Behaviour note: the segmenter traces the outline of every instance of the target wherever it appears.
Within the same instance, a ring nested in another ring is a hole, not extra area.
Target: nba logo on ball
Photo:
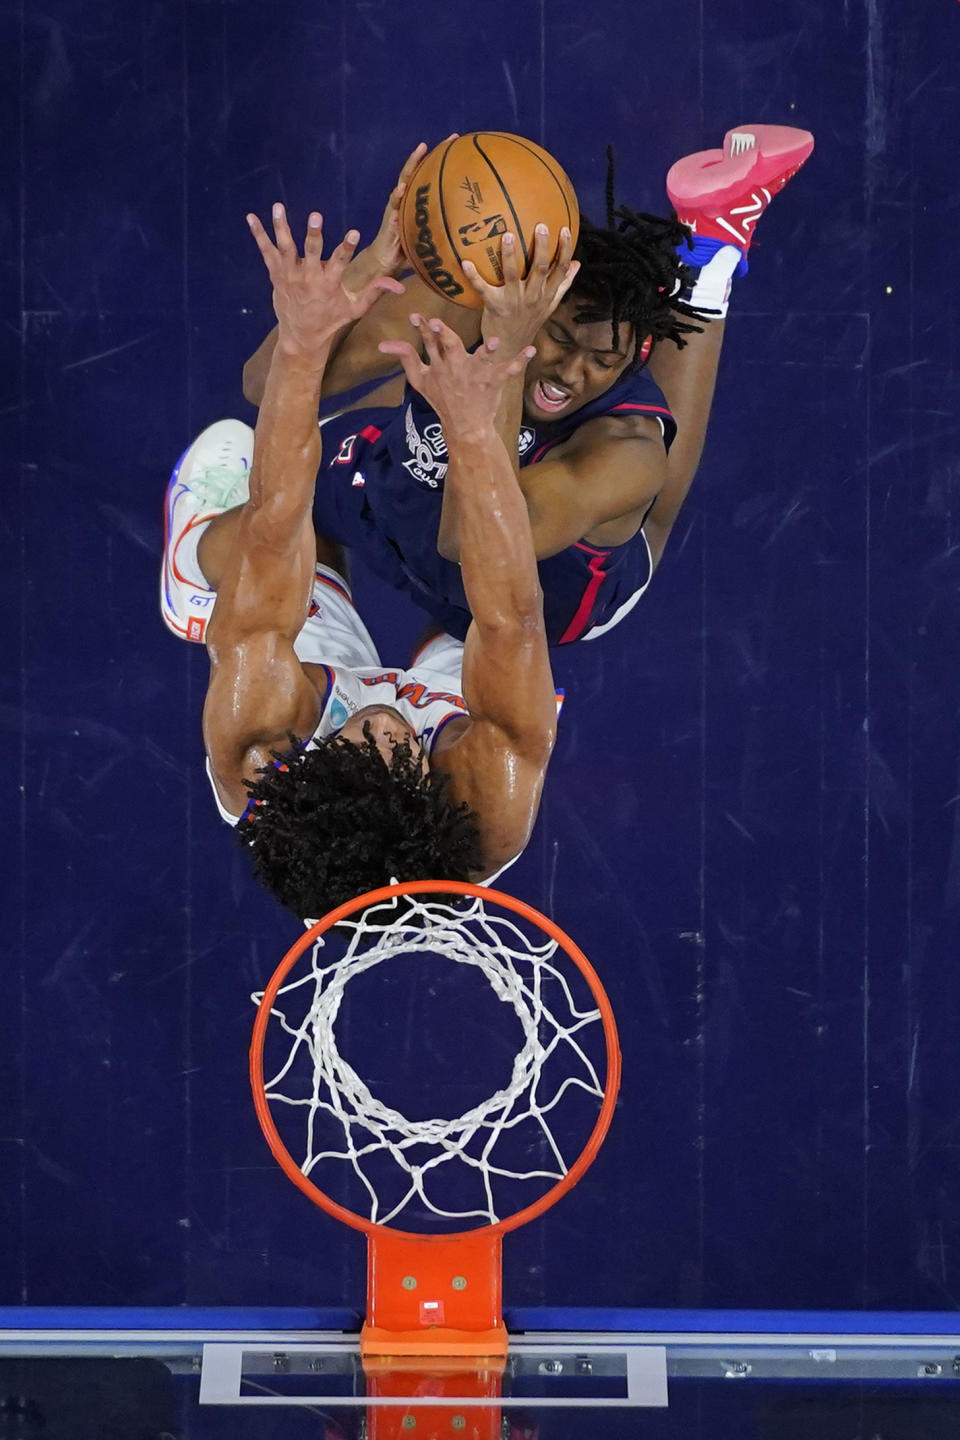
[[[461,243],[464,247],[485,241],[504,234],[508,228],[505,218],[501,215],[486,217],[482,222],[472,222],[459,226],[458,233],[461,238]]]
[[[500,237],[509,230],[516,236],[525,274],[530,265],[536,225],[545,223],[556,255],[561,228],[568,227],[576,244],[579,227],[579,206],[570,180],[554,158],[540,147],[522,137],[499,132],[473,132],[446,141],[425,156],[409,182],[401,203],[400,230],[405,255],[420,277],[438,293],[460,305],[480,309],[483,302],[462,271],[461,259],[470,258],[484,282],[502,284]]]

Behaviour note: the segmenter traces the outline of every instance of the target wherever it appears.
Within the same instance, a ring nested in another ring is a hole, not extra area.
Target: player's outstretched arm
[[[448,770],[458,798],[466,801],[478,815],[491,873],[514,857],[528,840],[538,809],[543,779],[556,734],[556,698],[543,622],[542,599],[527,510],[508,454],[495,426],[504,387],[521,374],[533,350],[529,348],[503,361],[495,337],[469,355],[456,335],[436,319],[421,326],[428,365],[422,363],[412,345],[389,341],[389,351],[400,359],[409,382],[421,391],[441,419],[450,457],[445,488],[456,501],[461,529],[461,562],[464,585],[473,618],[464,644],[463,693],[472,720],[469,729],[435,760]]]
[[[302,258],[291,234],[282,205],[274,207],[275,244],[254,215],[247,218],[271,279],[279,330],[257,425],[249,498],[242,510],[218,586],[217,602],[205,635],[212,669],[204,711],[204,735],[220,797],[232,808],[246,800],[242,781],[268,762],[270,747],[285,743],[288,732],[311,733],[319,699],[293,653],[293,643],[305,619],[314,576],[316,552],[312,518],[313,492],[321,453],[316,409],[330,347],[341,329],[367,311],[383,290],[402,291],[397,281],[381,276],[356,295],[344,289],[343,278],[359,237],[352,231],[327,260],[323,259],[322,217],[311,215]]]

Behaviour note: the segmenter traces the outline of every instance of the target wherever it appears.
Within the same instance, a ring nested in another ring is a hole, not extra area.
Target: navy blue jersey
[[[447,631],[462,639],[471,620],[458,565],[438,555],[436,543],[448,458],[440,421],[423,397],[408,386],[399,409],[357,410],[323,424],[323,458],[314,508],[317,529],[342,543],[360,548],[371,567],[391,584],[408,591]],[[597,635],[624,616],[650,581],[651,567],[649,551],[642,531],[620,546],[601,549],[581,541],[538,563],[549,643],[563,644]],[[523,424],[517,441],[520,467],[539,462],[587,421],[602,415],[644,415],[660,420],[668,448],[677,428],[661,391],[644,370],[626,376],[587,405],[551,423]]]

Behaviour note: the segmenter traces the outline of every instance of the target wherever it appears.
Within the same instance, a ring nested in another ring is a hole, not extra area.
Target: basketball
[[[497,132],[472,132],[444,142],[426,155],[408,183],[400,207],[400,232],[404,251],[412,267],[433,290],[460,305],[478,309],[483,305],[463,273],[460,262],[471,259],[483,279],[492,284],[503,284],[499,237],[509,230],[516,236],[525,274],[533,254],[535,225],[546,223],[556,255],[561,227],[568,226],[576,243],[579,227],[579,208],[571,180],[548,152],[522,137]]]

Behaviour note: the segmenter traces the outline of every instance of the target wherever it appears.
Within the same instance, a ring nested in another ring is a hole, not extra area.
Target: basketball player
[[[379,343],[409,333],[410,311],[441,317],[469,346],[494,333],[515,353],[532,342],[537,352],[525,375],[512,381],[497,428],[515,461],[538,556],[550,644],[597,638],[631,610],[652,576],[700,462],[714,388],[732,277],[743,274],[756,220],[813,150],[813,137],[803,130],[759,124],[727,132],[722,148],[686,157],[671,168],[666,186],[681,223],[615,208],[609,176],[606,229],[584,222],[573,261],[569,235],[561,236],[557,263],[549,264],[552,242],[540,227],[529,278],[522,280],[513,236],[503,236],[504,286],[489,286],[467,265],[464,270],[485,303],[482,314],[446,301],[413,277],[403,297],[388,297],[340,338],[328,366],[323,393],[332,397],[389,372],[393,353]],[[457,561],[462,530],[444,485],[449,460],[441,423],[417,392],[408,388],[398,409],[399,392],[388,391],[325,423],[324,462],[315,500],[317,528],[358,549],[381,576],[409,593],[451,634],[465,635],[470,615]],[[397,224],[400,197],[426,147],[412,153],[387,206],[378,237],[353,262],[351,288],[403,267]],[[244,393],[257,404],[274,341],[271,334],[244,368]],[[570,294],[560,293],[579,260]]]
[[[272,281],[278,332],[258,419],[252,469],[241,478],[218,463],[235,452],[238,422],[219,422],[192,444],[175,471],[168,491],[161,607],[168,626],[183,637],[205,640],[211,664],[203,723],[208,772],[222,817],[238,828],[259,876],[276,897],[302,917],[317,917],[373,887],[414,878],[488,879],[518,855],[530,836],[555,735],[556,703],[542,616],[542,603],[526,506],[494,422],[506,385],[521,375],[533,353],[532,346],[504,359],[494,338],[471,354],[439,319],[419,325],[427,366],[405,341],[390,350],[442,422],[450,455],[447,484],[464,520],[461,560],[464,587],[473,616],[464,644],[441,635],[421,649],[408,672],[383,666],[351,600],[335,547],[314,534],[311,503],[322,450],[316,415],[326,366],[338,332],[367,313],[384,292],[401,293],[398,281],[381,275],[353,294],[341,283],[360,237],[354,230],[325,262],[320,215],[311,215],[302,259],[291,236],[282,205],[274,207],[275,245],[254,216],[247,217]]]

